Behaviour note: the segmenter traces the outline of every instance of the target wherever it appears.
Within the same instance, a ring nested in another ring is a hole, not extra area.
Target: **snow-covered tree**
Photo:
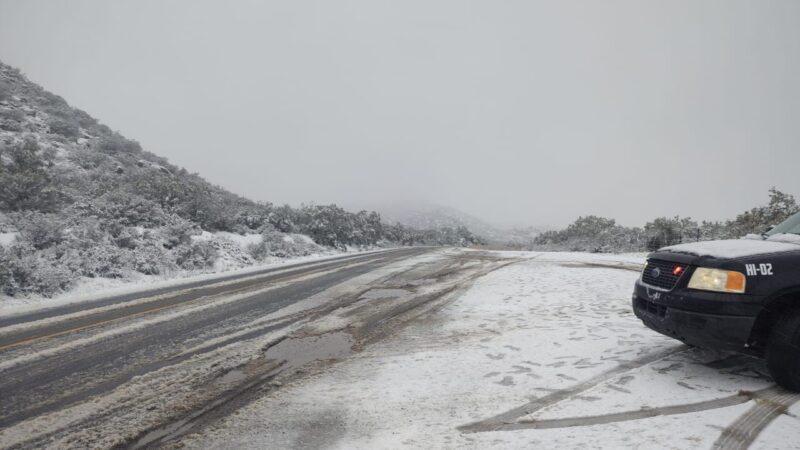
[[[728,230],[727,235],[730,237],[739,237],[751,233],[760,234],[765,232],[770,227],[778,224],[793,214],[797,213],[800,209],[793,195],[779,191],[773,186],[769,191],[769,201],[767,205],[754,208],[739,215],[733,220],[727,223]]]
[[[45,152],[41,151],[35,140],[29,138],[4,149],[0,149],[0,211],[23,211],[27,210],[48,211],[55,209],[59,199],[57,189],[47,169],[51,162],[52,156]]]

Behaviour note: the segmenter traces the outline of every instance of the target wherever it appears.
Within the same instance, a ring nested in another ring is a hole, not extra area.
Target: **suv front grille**
[[[649,285],[668,290],[673,289],[682,276],[686,271],[686,266],[684,265],[672,262],[659,260],[648,260],[647,264],[642,274],[642,281]],[[678,266],[681,269],[676,273]]]

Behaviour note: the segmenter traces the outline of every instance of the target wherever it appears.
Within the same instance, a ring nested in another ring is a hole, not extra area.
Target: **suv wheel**
[[[790,310],[783,315],[774,326],[769,337],[766,358],[770,372],[777,384],[787,389],[800,392],[800,310]]]

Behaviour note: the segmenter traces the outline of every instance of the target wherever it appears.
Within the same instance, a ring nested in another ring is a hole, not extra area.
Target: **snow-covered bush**
[[[127,139],[118,134],[115,133],[106,135],[101,138],[98,145],[98,149],[102,152],[109,154],[128,153],[141,153],[142,151],[141,145],[136,141]]]
[[[176,264],[183,269],[190,270],[205,269],[213,266],[217,258],[217,251],[215,247],[212,243],[205,241],[197,241],[190,244],[176,249]]]
[[[320,250],[319,246],[308,242],[300,236],[291,236],[273,229],[268,229],[262,233],[260,242],[249,246],[248,251],[253,258],[259,261],[263,261],[269,257],[282,257],[305,256]]]
[[[2,101],[6,100],[10,98],[12,94],[12,89],[11,85],[7,82],[2,80],[0,80],[0,101]]]
[[[142,244],[141,236],[137,229],[132,227],[124,227],[115,235],[113,240],[115,244],[119,247],[132,250],[135,249]]]
[[[164,225],[167,221],[166,215],[162,208],[156,203],[146,199],[138,195],[123,191],[116,191],[105,194],[98,198],[94,205],[96,208],[94,212],[100,217],[118,222],[123,225],[134,226],[154,227]]]
[[[58,118],[52,118],[47,122],[51,133],[57,134],[67,138],[73,139],[78,137],[80,133],[80,125],[75,121]]]
[[[99,244],[109,242],[110,238],[107,229],[107,224],[102,220],[95,217],[75,217],[70,220],[68,230],[65,234],[65,246],[72,249],[81,250],[89,249]]]
[[[134,267],[135,258],[132,252],[120,248],[112,244],[100,244],[91,248],[77,251],[71,255],[75,262],[79,268],[81,276],[92,278],[100,277],[107,278],[121,278],[125,276],[127,271]]]
[[[20,231],[20,236],[22,240],[30,244],[35,250],[42,250],[59,244],[65,240],[65,236],[64,232],[65,224],[58,215],[37,213],[27,213],[16,216],[15,225]]]
[[[5,119],[10,120],[16,122],[20,122],[24,121],[25,117],[25,113],[21,110],[4,107],[0,107],[0,119]]]
[[[52,155],[46,152],[42,152],[35,140],[25,138],[25,140],[5,148],[0,147],[0,210],[9,211],[20,211],[27,210],[50,211],[56,209],[59,198],[58,192],[47,169],[52,163]]]
[[[0,271],[0,279],[2,292],[7,295],[30,294],[36,294],[48,297],[66,290],[73,284],[76,278],[68,266],[54,263],[51,255],[42,254],[34,252],[32,248],[23,244],[13,246],[9,251],[3,251],[0,257],[2,264]]]
[[[165,267],[168,267],[172,264],[169,264],[166,256],[164,250],[155,245],[150,244],[137,247],[134,252],[133,269],[137,272],[147,275],[153,275],[160,274]]]
[[[184,221],[164,227],[161,232],[164,242],[163,244],[164,248],[171,249],[175,248],[181,245],[185,245],[191,243],[191,236],[195,233],[192,224]]]
[[[19,132],[23,131],[23,123],[25,119],[25,114],[23,111],[16,109],[0,107],[0,130],[15,132]]]
[[[24,130],[21,122],[8,119],[4,119],[0,118],[0,130],[14,132],[21,132]]]
[[[17,287],[12,271],[11,264],[11,257],[2,245],[0,247],[0,293],[7,295],[13,295],[16,293]]]
[[[86,147],[78,147],[73,150],[69,156],[69,159],[77,166],[87,171],[92,171],[104,166],[109,167],[113,165],[113,160],[108,155]],[[85,172],[80,174],[84,181],[90,181],[89,178]]]

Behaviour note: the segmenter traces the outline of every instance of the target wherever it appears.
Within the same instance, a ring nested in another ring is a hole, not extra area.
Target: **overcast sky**
[[[126,1],[0,1],[0,59],[22,70],[28,77],[152,151],[231,190],[261,201],[378,204],[410,199],[447,204],[496,223],[562,225],[586,213],[612,217],[627,225],[639,225],[656,216],[681,214],[703,219],[724,219],[765,201],[771,185],[800,196],[800,1],[432,1]]]

